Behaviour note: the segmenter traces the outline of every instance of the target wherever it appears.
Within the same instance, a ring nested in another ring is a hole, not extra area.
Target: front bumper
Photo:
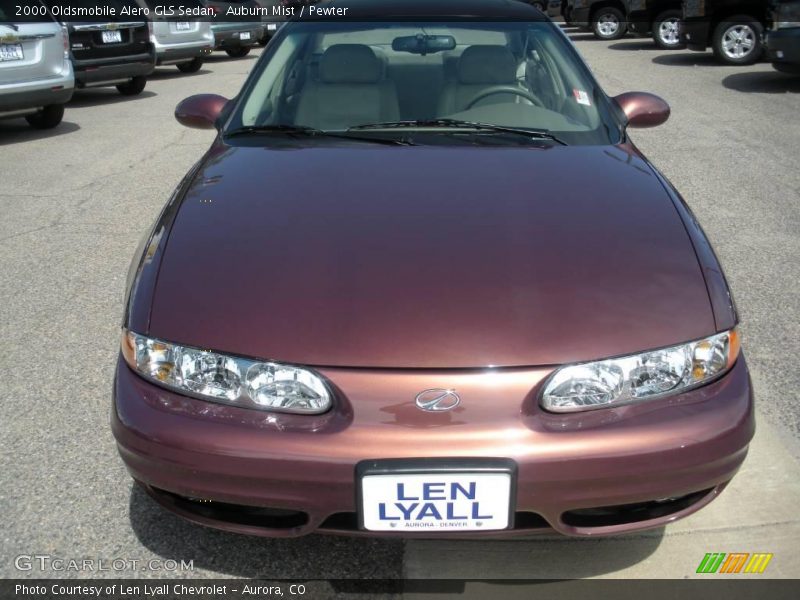
[[[190,520],[217,528],[268,536],[295,536],[319,532],[413,537],[424,534],[363,532],[357,528],[355,468],[360,461],[369,459],[436,457],[496,457],[513,459],[518,466],[515,529],[463,534],[449,532],[448,537],[509,536],[554,530],[567,535],[608,535],[662,526],[699,509],[717,496],[741,465],[754,430],[752,389],[743,355],[725,377],[704,387],[658,401],[582,413],[554,414],[543,412],[535,400],[550,369],[514,369],[492,373],[321,369],[336,391],[337,406],[322,416],[297,416],[250,410],[196,400],[153,385],[134,374],[121,359],[115,376],[112,427],[121,456],[133,477],[160,503]],[[455,410],[436,414],[420,411],[412,400],[420,390],[445,385],[458,389],[464,402]],[[597,507],[626,507],[616,519],[595,518]]]
[[[137,76],[146,76],[151,74],[155,67],[156,58],[154,49],[150,53],[134,55],[122,58],[111,58],[84,60],[73,60],[76,84],[78,88],[111,85],[129,80]]]
[[[683,23],[683,37],[688,49],[695,51],[704,51],[708,48],[710,39],[711,24],[706,17],[698,19],[685,19]]]
[[[767,55],[767,59],[775,65],[791,65],[800,70],[800,27],[772,30],[767,32],[765,43]]]
[[[67,103],[73,95],[75,84],[75,80],[70,60],[65,60],[61,71],[57,76],[31,81],[26,81],[9,84],[0,84],[0,119],[6,113],[15,113],[19,111],[33,110],[50,105]]]

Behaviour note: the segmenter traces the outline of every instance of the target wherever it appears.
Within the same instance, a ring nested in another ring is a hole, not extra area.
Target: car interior
[[[460,29],[449,27],[413,27],[406,25],[363,30],[323,32],[305,35],[293,34],[283,40],[249,92],[242,113],[242,125],[289,124],[327,130],[340,130],[376,123],[447,118],[557,131],[592,131],[601,125],[593,97],[593,86],[565,52],[567,43],[548,30]]]

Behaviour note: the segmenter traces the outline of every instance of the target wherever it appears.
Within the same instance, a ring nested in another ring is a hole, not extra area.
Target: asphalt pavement
[[[688,519],[654,532],[603,540],[548,537],[512,542],[394,541],[315,536],[292,540],[250,538],[193,526],[160,509],[132,484],[116,452],[108,424],[112,375],[117,352],[125,277],[135,246],[185,172],[209,145],[215,133],[182,128],[171,116],[176,103],[198,91],[234,96],[259,53],[234,61],[218,53],[196,75],[182,75],[174,68],[159,68],[140,97],[124,98],[111,88],[77,92],[60,127],[50,132],[31,131],[22,120],[0,122],[0,456],[0,577],[86,576],[363,578],[400,577],[692,577],[705,552],[774,552],[766,577],[800,577],[800,520],[796,508],[800,502],[800,376],[797,368],[800,340],[800,79],[775,73],[767,63],[744,68],[719,66],[709,54],[656,51],[650,40],[631,38],[609,43],[572,31],[570,35],[609,94],[643,89],[661,95],[673,106],[672,118],[660,128],[632,132],[635,142],[686,197],[718,252],[741,312],[743,339],[757,394],[759,429],[742,471],[718,500]],[[15,557],[36,554],[62,558],[193,561],[193,569],[177,572],[129,567],[101,572],[19,571]]]

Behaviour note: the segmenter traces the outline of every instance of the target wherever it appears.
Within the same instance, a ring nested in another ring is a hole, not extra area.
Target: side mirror
[[[646,128],[658,126],[666,122],[670,115],[670,107],[661,97],[645,92],[626,92],[613,98],[625,114],[628,120],[628,126],[635,128]]]
[[[228,99],[222,96],[214,94],[197,94],[189,97],[180,102],[175,109],[175,117],[178,122],[187,127],[202,129],[211,129],[215,127],[217,119],[227,103]]]

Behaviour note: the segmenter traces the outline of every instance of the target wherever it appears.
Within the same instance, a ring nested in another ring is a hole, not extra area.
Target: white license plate
[[[23,48],[21,44],[0,44],[0,61],[9,61],[20,60],[24,59]]]
[[[363,528],[374,531],[434,532],[451,531],[482,531],[507,529],[510,525],[510,509],[511,475],[507,473],[439,473],[425,474],[395,474],[365,475],[361,480]]]
[[[273,23],[268,23],[267,26],[267,30],[276,30],[277,28],[277,24]]]
[[[103,43],[117,43],[122,41],[122,36],[120,31],[102,31],[102,39]]]
[[[251,39],[251,35],[250,32],[241,32],[240,35],[240,40],[247,40]]]
[[[191,25],[190,22],[176,22],[176,31],[187,31],[191,29]]]

